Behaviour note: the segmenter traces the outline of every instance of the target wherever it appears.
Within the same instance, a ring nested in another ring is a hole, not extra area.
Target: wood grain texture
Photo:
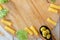
[[[4,8],[7,8],[9,10],[9,14],[4,18],[9,19],[13,22],[13,28],[17,29],[15,30],[24,29],[25,27],[29,27],[33,25],[39,30],[40,26],[45,25],[47,25],[51,30],[56,27],[50,23],[47,22],[47,18],[49,18],[49,17],[53,19],[53,20],[57,22],[59,18],[58,14],[50,12],[48,12],[48,8],[50,3],[47,3],[46,0],[9,0],[9,3],[5,4],[3,4]],[[58,0],[57,1],[55,4],[60,5],[60,1]]]

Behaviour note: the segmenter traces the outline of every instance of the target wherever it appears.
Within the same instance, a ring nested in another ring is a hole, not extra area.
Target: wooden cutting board
[[[39,28],[43,25],[47,25],[51,30],[56,27],[52,24],[47,22],[47,18],[51,18],[56,22],[57,22],[59,18],[58,14],[54,13],[48,11],[48,8],[50,3],[46,3],[48,2],[45,0],[10,0],[9,3],[5,4],[2,5],[9,10],[9,13],[6,17],[6,19],[10,19],[13,23],[13,28],[17,29],[15,30],[24,29],[25,27],[29,27],[33,25],[39,30]],[[60,4],[59,0],[57,0],[56,4],[60,5]]]

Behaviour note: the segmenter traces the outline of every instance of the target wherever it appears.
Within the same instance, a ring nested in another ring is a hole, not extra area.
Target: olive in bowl
[[[43,38],[45,38],[47,40],[52,40],[52,35],[50,30],[46,25],[45,27],[44,25],[40,27],[39,30],[39,31]]]

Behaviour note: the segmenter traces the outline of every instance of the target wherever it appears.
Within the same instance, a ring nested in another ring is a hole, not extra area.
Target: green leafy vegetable
[[[8,12],[8,10],[6,9],[2,9],[0,12],[0,18],[2,18],[6,16]]]
[[[51,0],[52,3],[55,3],[57,1],[55,0]]]
[[[19,40],[28,40],[28,33],[26,31],[22,30],[18,30],[17,33],[16,33]]]
[[[9,1],[7,0],[0,0],[0,4],[7,3]]]

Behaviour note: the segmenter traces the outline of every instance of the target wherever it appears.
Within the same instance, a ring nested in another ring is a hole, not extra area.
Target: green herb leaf
[[[7,0],[0,0],[0,4],[7,3],[9,1]]]
[[[55,0],[51,0],[52,3],[55,3],[57,1]]]
[[[28,33],[26,31],[22,30],[18,30],[16,33],[19,40],[28,40]]]
[[[0,18],[2,18],[6,16],[8,12],[8,10],[6,9],[2,9],[0,12]]]

